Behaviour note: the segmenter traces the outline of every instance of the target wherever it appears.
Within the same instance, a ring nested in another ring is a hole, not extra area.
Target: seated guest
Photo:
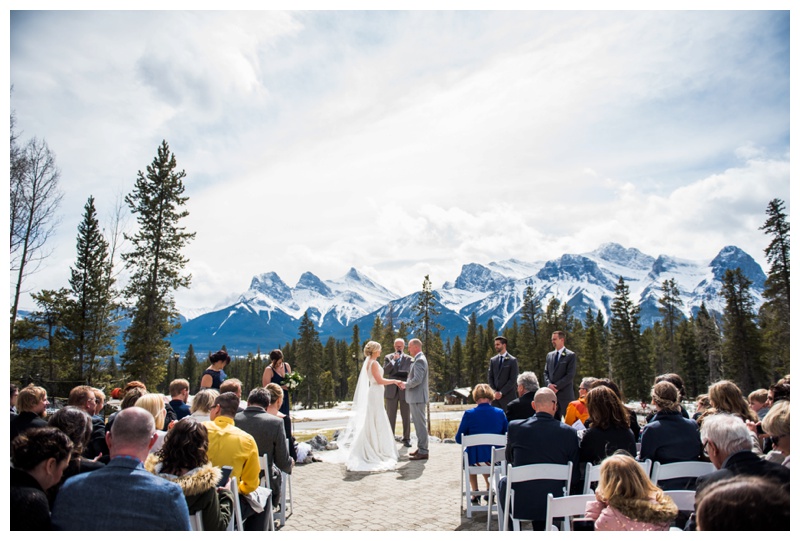
[[[763,431],[771,438],[773,449],[781,454],[785,459],[780,463],[788,469],[790,466],[790,402],[783,400],[774,405],[761,423]]]
[[[532,405],[534,396],[539,387],[538,377],[533,372],[527,371],[520,374],[517,378],[517,391],[518,397],[510,401],[507,406],[506,417],[508,421],[526,419],[530,417],[535,413]]]
[[[711,403],[708,394],[701,394],[696,397],[696,412],[692,415],[692,419],[696,421],[707,411],[711,408]]]
[[[208,444],[208,435],[206,427],[191,416],[175,424],[165,437],[163,447],[156,453],[151,453],[145,463],[145,468],[152,473],[179,485],[183,491],[190,514],[201,512],[204,531],[223,531],[227,528],[233,512],[232,492],[227,488],[216,488],[222,476],[220,469],[212,465],[207,456]]]
[[[663,374],[655,377],[654,384],[658,383],[662,381],[667,381],[673,384],[678,389],[679,395],[679,403],[685,399],[685,392],[684,383],[680,375],[673,373],[666,374]],[[687,411],[681,404],[681,413],[684,418],[691,418]],[[651,411],[646,417],[646,423],[650,422],[656,413]]]
[[[461,444],[462,436],[480,434],[506,434],[508,426],[506,416],[502,409],[491,405],[495,391],[487,384],[482,383],[475,386],[472,395],[477,407],[464,412],[460,425],[456,433],[456,442]],[[467,450],[469,465],[489,465],[492,460],[492,446],[488,445],[469,447]],[[477,474],[469,474],[469,481],[472,491],[478,491]],[[472,503],[479,504],[479,496],[472,497]],[[489,483],[488,475],[484,475],[487,488]]]
[[[748,403],[752,411],[756,413],[759,419],[763,420],[770,408],[766,404],[768,397],[768,390],[762,388],[751,392],[748,396]]]
[[[593,377],[583,378],[579,386],[579,397],[577,400],[570,402],[567,408],[564,420],[565,423],[572,427],[578,419],[583,424],[589,416],[589,413],[586,406],[586,396],[591,388],[591,385],[598,379]]]
[[[222,382],[219,389],[220,394],[227,392],[231,392],[235,394],[239,398],[240,402],[237,412],[243,411],[245,409],[241,406],[242,396],[242,382],[238,379],[234,378],[230,378]]]
[[[284,390],[276,383],[269,383],[266,388],[270,394],[270,404],[267,409],[267,413],[282,419],[284,423],[284,429],[292,430],[290,420],[283,412]],[[295,438],[287,431],[287,436],[289,440],[290,456],[295,462],[297,459],[295,443]]]
[[[189,393],[189,382],[185,379],[176,379],[171,382],[169,388],[171,399],[169,403],[176,415],[176,419],[179,420],[191,415],[191,410],[187,404]]]
[[[163,443],[166,432],[164,425],[166,416],[166,411],[164,398],[161,394],[155,393],[147,393],[136,401],[136,406],[147,411],[153,416],[156,429],[157,440],[151,448],[149,453],[155,453],[160,449]]]
[[[202,422],[210,420],[210,410],[213,406],[215,400],[219,393],[217,390],[211,389],[201,389],[194,397],[190,408],[191,416]]]
[[[576,430],[554,418],[558,406],[556,395],[550,388],[541,388],[536,392],[534,400],[535,415],[528,419],[509,422],[506,455],[508,463],[514,467],[540,463],[565,464],[572,462],[575,467],[579,457],[579,442]],[[531,520],[535,529],[543,530],[546,511],[547,494],[551,493],[557,497],[563,495],[566,488],[564,482],[552,480],[535,480],[522,483],[514,487],[514,500],[513,504],[514,516],[518,519]],[[498,490],[500,506],[504,504],[507,478],[500,479]]]
[[[642,430],[640,455],[639,459],[643,461],[647,459],[664,464],[675,462],[700,460],[703,452],[703,446],[696,421],[682,417],[680,406],[678,389],[671,383],[663,381],[654,385],[651,392],[652,402],[656,409],[656,414],[651,422]],[[667,490],[693,489],[694,479],[668,479],[658,485]]]
[[[60,482],[52,487],[48,492],[51,502],[54,501],[56,495],[62,484],[68,479],[78,474],[102,468],[105,464],[99,461],[88,459],[82,455],[84,449],[89,442],[92,434],[92,417],[82,409],[72,406],[67,406],[55,412],[48,421],[49,426],[59,429],[69,437],[73,444],[71,458]]]
[[[291,475],[294,463],[289,454],[284,425],[281,419],[267,413],[267,409],[270,404],[270,394],[264,387],[257,387],[251,391],[248,397],[248,406],[244,411],[237,413],[234,419],[236,426],[254,437],[258,447],[259,456],[268,455],[268,470],[264,473],[269,475],[270,487],[275,495],[279,495],[281,490],[281,471]]]
[[[10,478],[10,527],[11,531],[26,530],[51,530],[50,506],[45,491],[58,484],[64,471],[68,465],[72,449],[72,442],[62,431],[52,427],[28,429],[11,442],[11,458],[13,465]]]
[[[208,431],[209,444],[208,457],[214,466],[221,467],[227,465],[233,468],[231,475],[237,477],[242,518],[246,521],[244,527],[246,531],[263,531],[267,515],[264,511],[258,512],[250,504],[249,495],[258,489],[259,483],[260,464],[257,445],[253,437],[233,424],[239,402],[238,396],[231,392],[221,394],[214,400],[214,405],[210,411],[211,420],[204,423]]]
[[[93,388],[96,400],[95,411],[94,415],[99,416],[105,425],[105,420],[103,416],[103,412],[105,405],[106,395],[102,390],[97,388]]]
[[[106,531],[174,530],[187,532],[190,528],[188,508],[181,489],[178,485],[155,476],[145,470],[143,463],[156,440],[154,419],[150,413],[138,407],[132,407],[119,412],[110,432],[106,436],[110,450],[111,460],[107,466],[98,470],[78,475],[67,480],[59,492],[53,508],[52,521],[55,529],[73,531],[81,530]],[[92,499],[91,504],[86,501],[90,495]]]
[[[788,491],[782,490],[778,483],[763,477],[739,476],[715,482],[697,496],[696,511],[697,531],[790,531],[790,497]]]
[[[678,516],[678,509],[670,497],[664,494],[662,490],[653,484],[633,457],[624,452],[619,452],[603,460],[600,469],[600,479],[595,493],[596,501],[587,502],[585,517],[595,521],[594,530],[599,531],[667,531],[671,522]]]
[[[84,456],[90,459],[94,459],[101,456],[107,456],[109,453],[105,438],[106,429],[104,421],[100,417],[95,415],[97,401],[93,387],[84,385],[73,388],[70,392],[68,399],[68,405],[78,407],[87,412],[92,418],[93,429],[91,438],[89,443],[84,451]]]
[[[17,406],[18,414],[12,418],[10,423],[11,441],[20,434],[31,428],[42,428],[47,426],[44,416],[49,403],[47,397],[47,393],[45,389],[31,384],[20,391],[17,400]]]
[[[579,482],[585,474],[584,467],[585,463],[599,464],[608,456],[619,450],[623,450],[635,457],[636,451],[636,443],[629,425],[628,411],[619,399],[610,388],[601,386],[593,389],[587,394],[585,398],[591,424],[589,429],[584,432],[580,445],[580,466],[576,465],[573,471],[573,477]],[[573,485],[576,490],[584,484],[580,482]]]
[[[600,378],[591,384],[592,389],[599,386],[605,386],[611,389],[617,396],[623,404],[625,404],[625,400],[617,384],[610,379],[606,378]],[[626,406],[626,410],[628,411],[629,421],[629,425],[634,435],[635,440],[639,442],[641,428],[639,424],[636,412]]]
[[[709,387],[709,396],[712,406],[706,413],[706,415],[712,415],[720,413],[726,413],[735,415],[744,421],[754,423],[758,422],[758,417],[750,408],[738,386],[732,382],[727,380],[722,380],[715,383]],[[752,451],[759,455],[763,455],[763,451],[761,443],[759,439],[755,433],[751,433],[751,439]],[[705,415],[698,420],[701,425],[704,421]]]
[[[18,414],[16,406],[19,390],[18,386],[10,383],[10,413],[13,415]]]
[[[790,386],[788,380],[788,376],[787,376],[779,381],[771,386],[770,386],[766,403],[765,402],[766,407],[771,408],[776,403],[782,400],[790,401]]]
[[[134,386],[127,391],[123,391],[123,397],[120,403],[120,411],[131,407],[135,406],[137,400],[146,394],[147,394],[146,389],[143,387]],[[106,424],[106,432],[110,431],[115,418],[119,412],[115,412],[110,415]]]

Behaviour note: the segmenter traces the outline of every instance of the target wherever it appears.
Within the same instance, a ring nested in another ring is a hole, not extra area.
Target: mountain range
[[[658,301],[663,280],[674,279],[679,289],[685,317],[695,314],[703,302],[711,312],[721,313],[725,303],[720,293],[725,270],[739,268],[752,283],[751,291],[757,306],[761,306],[765,275],[757,261],[736,246],[725,246],[711,261],[695,261],[664,255],[653,257],[635,249],[609,242],[586,254],[565,254],[550,261],[530,262],[513,259],[485,264],[465,263],[458,276],[434,291],[443,337],[465,336],[470,315],[475,312],[478,323],[485,324],[491,317],[497,329],[512,324],[519,314],[528,285],[541,296],[543,308],[554,297],[569,304],[581,319],[589,308],[602,311],[608,321],[618,278],[622,276],[629,288],[631,299],[641,305],[641,324],[647,328],[660,318]],[[324,281],[310,272],[304,273],[294,287],[289,287],[274,271],[254,276],[248,289],[229,305],[200,314],[183,312],[182,327],[171,339],[174,351],[183,353],[192,343],[199,356],[208,351],[215,351],[223,345],[233,354],[261,351],[265,353],[297,338],[301,318],[307,311],[323,342],[330,336],[350,340],[353,325],[358,325],[363,339],[369,333],[377,314],[385,321],[391,308],[395,323],[412,320],[418,293],[400,297],[352,267],[342,278]]]

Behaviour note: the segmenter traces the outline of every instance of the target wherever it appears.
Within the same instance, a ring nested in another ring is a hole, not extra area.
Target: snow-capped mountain
[[[658,311],[662,282],[673,278],[679,289],[685,316],[694,315],[703,301],[710,311],[722,312],[724,301],[720,295],[721,281],[726,270],[740,268],[753,285],[751,289],[757,305],[761,304],[765,274],[753,258],[735,246],[726,246],[710,261],[693,261],[666,255],[653,256],[609,242],[585,254],[565,254],[551,261],[527,262],[513,259],[485,264],[465,263],[459,275],[434,292],[440,314],[436,320],[444,326],[443,336],[465,336],[469,316],[475,312],[478,323],[485,324],[491,317],[497,330],[510,324],[519,316],[526,288],[531,287],[540,298],[543,307],[554,297],[568,304],[581,319],[589,308],[602,311],[607,321],[619,276],[624,278],[633,301],[641,304],[642,326],[650,326],[661,317]],[[322,280],[310,272],[304,273],[293,288],[284,283],[276,273],[270,272],[253,277],[249,289],[230,305],[189,320],[172,340],[178,351],[192,343],[198,351],[218,349],[224,343],[231,352],[264,351],[295,339],[300,320],[307,311],[324,341],[329,336],[349,340],[353,325],[359,325],[362,337],[369,333],[376,315],[385,321],[390,312],[395,323],[412,320],[417,293],[400,298],[353,268],[344,277],[334,280]]]

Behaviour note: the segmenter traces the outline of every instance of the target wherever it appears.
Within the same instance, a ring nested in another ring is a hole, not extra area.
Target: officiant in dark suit
[[[409,405],[405,400],[405,390],[396,385],[386,385],[384,393],[386,413],[393,431],[395,427],[398,405],[400,410],[403,430],[402,440],[405,447],[410,447],[410,410]],[[397,338],[394,342],[394,352],[384,357],[384,377],[388,379],[395,379],[406,382],[413,358],[404,353],[405,343],[403,339]]]
[[[516,358],[511,355],[507,352],[507,339],[502,336],[497,336],[494,342],[497,355],[491,358],[488,373],[488,382],[491,388],[495,390],[495,398],[491,405],[502,409],[505,413],[509,402],[517,397],[517,378],[519,374],[518,362]]]
[[[544,373],[545,385],[556,393],[558,405],[558,410],[555,415],[556,419],[561,420],[569,403],[575,399],[573,380],[576,372],[577,357],[575,353],[565,347],[566,332],[558,330],[552,334],[551,340],[555,350],[547,354]]]

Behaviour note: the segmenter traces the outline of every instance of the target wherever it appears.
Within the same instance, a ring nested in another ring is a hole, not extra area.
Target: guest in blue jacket
[[[506,434],[508,426],[508,421],[502,409],[492,406],[491,403],[494,398],[494,390],[487,384],[478,384],[473,391],[473,398],[477,405],[475,408],[465,411],[456,435],[456,442],[461,443],[462,435],[491,434]],[[468,447],[467,451],[469,465],[483,464],[488,466],[492,458],[492,445]],[[478,491],[476,474],[470,474],[469,480],[472,491]],[[474,504],[479,503],[478,496],[472,498]],[[485,480],[488,488],[488,475],[484,475]]]

